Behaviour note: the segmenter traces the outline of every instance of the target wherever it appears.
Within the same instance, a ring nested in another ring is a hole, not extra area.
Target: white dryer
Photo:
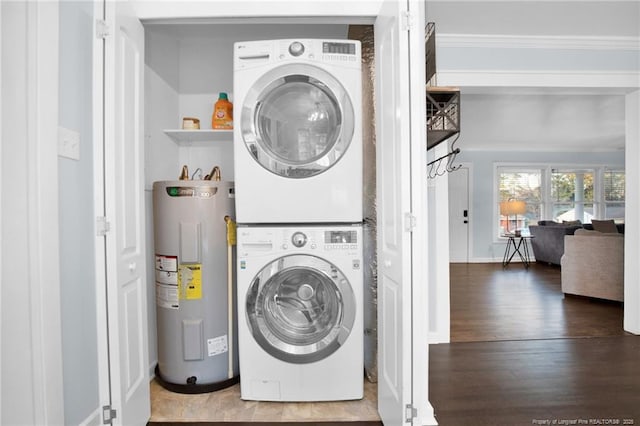
[[[362,197],[363,175],[361,104],[361,48],[360,41],[301,39],[242,42],[234,43],[234,149],[237,221],[241,223],[311,223],[335,222],[348,223],[361,222],[363,218]]]
[[[364,374],[363,369],[363,302],[362,225],[324,226],[274,226],[238,227],[238,326],[241,398],[247,400],[280,401],[326,401],[359,399],[363,397]]]

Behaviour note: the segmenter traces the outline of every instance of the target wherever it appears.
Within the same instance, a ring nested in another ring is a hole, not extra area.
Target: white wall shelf
[[[162,131],[166,134],[179,145],[184,146],[189,146],[201,142],[231,142],[233,139],[233,129],[204,129],[194,130],[172,129],[166,129]]]

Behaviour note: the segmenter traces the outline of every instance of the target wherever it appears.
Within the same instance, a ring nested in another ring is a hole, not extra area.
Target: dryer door
[[[254,159],[262,166],[273,173],[288,178],[304,178],[322,173],[337,163],[347,150],[352,139],[354,131],[354,113],[352,101],[344,88],[332,75],[320,68],[305,64],[290,64],[273,69],[260,78],[248,92],[241,109],[241,130],[245,145]]]
[[[275,260],[264,267],[251,282],[246,298],[247,321],[252,334],[259,345],[267,352],[278,359],[291,363],[309,363],[324,359],[342,346],[348,337],[354,324],[356,310],[354,293],[346,277],[336,266],[321,258],[309,255],[290,255]]]

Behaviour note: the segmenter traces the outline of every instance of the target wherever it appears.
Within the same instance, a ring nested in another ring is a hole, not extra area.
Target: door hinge
[[[111,408],[110,404],[102,407],[103,424],[112,424],[113,421],[117,416],[116,410]]]
[[[110,34],[110,29],[106,21],[98,19],[97,21],[96,19],[96,38],[101,39],[106,39]]]
[[[403,11],[401,15],[401,27],[403,31],[408,31],[412,29],[414,27],[415,23],[415,18],[413,14],[409,11]]]
[[[96,235],[99,236],[105,236],[110,230],[110,223],[107,219],[107,218],[103,216],[100,216],[96,218]]]
[[[411,212],[407,212],[406,214],[405,212],[405,231],[409,232],[413,232],[416,226],[417,219]]]
[[[418,416],[417,409],[411,404],[407,404],[405,407],[406,412],[405,410],[406,417],[405,422],[410,423],[412,423],[412,420]]]

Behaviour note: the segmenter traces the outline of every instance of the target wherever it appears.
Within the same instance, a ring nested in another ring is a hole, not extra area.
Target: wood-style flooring
[[[520,264],[512,263],[506,270],[499,264],[451,264],[451,344],[430,345],[429,386],[430,400],[440,425],[520,425],[549,424],[640,424],[640,338],[622,331],[622,304],[563,296],[560,291],[560,267],[534,264],[527,270]],[[237,425],[252,423],[327,424],[347,422],[354,426],[381,424],[376,412],[376,385],[366,382],[364,401],[344,403],[261,403],[240,401],[238,387],[201,396],[171,394],[152,382],[152,425],[186,424]]]
[[[451,342],[519,340],[614,336],[623,335],[623,307],[621,303],[571,296],[564,297],[561,291],[560,266],[533,263],[528,270],[520,263],[511,263],[506,269],[497,263],[470,264],[454,263],[450,267]]]
[[[623,306],[619,303],[562,295],[560,288],[560,267],[534,263],[527,271],[522,264],[512,263],[504,270],[501,264],[452,264],[450,268],[451,282],[451,344],[430,345],[429,384],[430,400],[440,425],[454,425],[619,424],[640,424],[640,337],[623,332]]]
[[[430,346],[430,401],[435,410],[437,420],[441,426],[473,425],[478,426],[507,425],[511,426],[544,424],[555,425],[609,425],[640,424],[640,336],[616,336],[589,338],[516,341],[456,343]]]

